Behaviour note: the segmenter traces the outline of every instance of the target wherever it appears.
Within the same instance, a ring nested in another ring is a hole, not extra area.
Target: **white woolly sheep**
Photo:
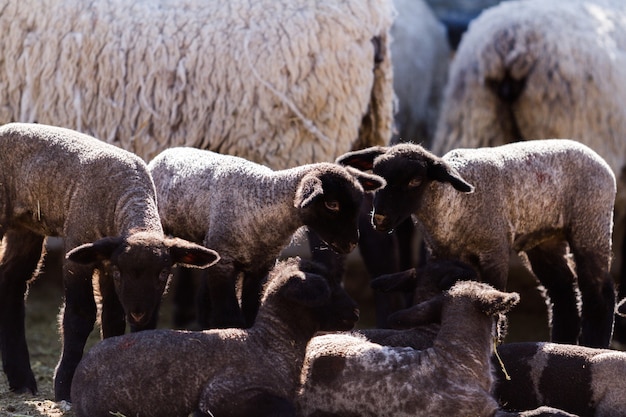
[[[609,417],[626,416],[626,352],[604,349],[596,349],[574,345],[526,342],[501,344],[498,348],[499,356],[510,379],[505,378],[495,358],[496,378],[494,395],[504,409],[521,410],[538,407],[543,405],[558,408],[582,416]]]
[[[520,300],[517,294],[500,292],[487,284],[474,281],[463,281],[454,285],[447,293],[442,307],[429,300],[419,305],[424,309],[443,308],[441,328],[431,348],[421,351],[408,348],[386,347],[365,341],[363,337],[345,334],[330,334],[313,338],[309,344],[303,368],[300,387],[296,401],[299,415],[307,417],[323,413],[339,416],[431,416],[436,415],[493,416],[499,406],[490,393],[492,382],[491,356],[494,344],[494,318],[507,311]]]
[[[449,78],[432,151],[439,156],[455,148],[494,146],[514,141],[539,139],[568,138],[582,142],[596,151],[606,160],[616,176],[618,192],[615,205],[614,249],[615,257],[612,268],[619,281],[626,283],[626,267],[623,267],[626,235],[626,114],[626,70],[626,2],[619,0],[525,0],[505,2],[484,12],[471,24],[460,45],[450,68]],[[626,341],[626,328],[616,324],[616,334],[622,342]],[[626,285],[619,285],[620,297],[625,297]]]
[[[67,129],[35,124],[13,123],[0,127],[0,233],[3,237],[3,251],[0,260],[0,346],[4,371],[12,391],[36,393],[37,385],[30,367],[24,327],[24,300],[28,284],[41,257],[43,241],[46,236],[63,236],[68,259],[63,266],[65,302],[61,320],[63,352],[55,373],[55,399],[69,400],[72,377],[96,318],[96,307],[92,285],[93,269],[99,270],[99,287],[102,298],[101,332],[103,337],[124,334],[126,316],[132,331],[156,326],[158,308],[173,264],[207,267],[219,259],[216,252],[184,240],[165,237],[158,214],[154,186],[144,162],[133,154],[83,134]]]
[[[446,82],[451,53],[443,24],[438,20],[425,0],[394,0],[397,15],[391,28],[391,42],[390,46],[393,69],[393,84],[398,103],[398,109],[394,118],[397,128],[394,141],[409,141],[420,142],[428,148],[435,134],[436,124]]]
[[[354,249],[358,241],[358,215],[365,190],[374,191],[385,184],[380,177],[332,163],[318,163],[277,171],[241,158],[193,148],[171,148],[161,153],[149,163],[148,167],[156,186],[160,217],[166,232],[213,248],[220,253],[221,262],[212,269],[210,276],[205,282],[209,290],[210,318],[200,313],[201,325],[205,327],[238,327],[252,324],[257,310],[262,280],[275,262],[281,251],[290,241],[293,234],[302,226],[306,226],[315,232],[335,250],[346,254]],[[243,273],[241,310],[234,286]]]
[[[193,411],[212,416],[295,416],[293,403],[308,342],[317,331],[343,329],[346,322],[339,317],[347,317],[352,327],[355,305],[337,280],[326,277],[324,269],[317,265],[293,258],[278,263],[272,271],[267,282],[256,322],[251,329],[225,329],[196,332],[165,330],[146,331],[104,340],[91,349],[78,366],[72,388],[73,407],[78,417],[104,417],[116,413],[132,416],[142,415],[156,417],[186,416]]]
[[[594,347],[607,347],[611,338],[615,303],[614,283],[610,275],[612,219],[616,188],[614,175],[605,161],[589,148],[577,142],[565,139],[523,142],[488,148],[454,150],[439,158],[418,145],[401,144],[390,147],[376,147],[349,153],[339,158],[338,162],[368,170],[386,179],[387,185],[376,193],[374,199],[373,223],[377,230],[389,231],[411,214],[421,228],[433,258],[458,259],[474,267],[483,281],[503,290],[506,286],[510,254],[514,251],[527,255],[529,267],[546,289],[552,303],[552,341],[576,344],[580,333],[580,343]],[[580,290],[582,298],[582,321],[579,317],[576,284]],[[576,276],[568,262],[568,248],[573,256]]]
[[[331,161],[348,150],[389,142],[393,120],[393,84],[388,35],[395,14],[391,0],[293,0],[261,3],[242,0],[211,2],[192,0],[98,0],[90,3],[72,0],[25,0],[6,3],[0,16],[0,48],[8,58],[0,64],[0,121],[39,122],[76,129],[134,152],[147,162],[168,146],[191,146],[236,155],[279,169],[315,162]]]

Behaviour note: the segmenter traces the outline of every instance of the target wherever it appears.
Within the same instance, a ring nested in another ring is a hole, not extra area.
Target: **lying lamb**
[[[63,236],[67,258],[63,266],[65,301],[61,321],[63,352],[55,373],[55,399],[69,400],[72,377],[96,318],[96,306],[92,285],[93,270],[98,269],[103,306],[101,318],[102,337],[124,334],[126,316],[132,331],[155,327],[159,305],[173,264],[207,267],[219,260],[216,252],[183,240],[165,237],[158,214],[154,186],[144,162],[135,155],[86,135],[70,130],[43,125],[14,123],[0,127],[0,230],[4,250],[0,259],[0,346],[4,368],[11,391],[36,393],[37,387],[30,365],[24,322],[26,290],[41,256],[45,236]]]
[[[374,191],[385,184],[380,177],[330,163],[318,163],[277,171],[241,158],[192,148],[172,148],[159,154],[148,166],[155,182],[159,204],[159,212],[166,232],[213,248],[220,253],[221,262],[212,269],[210,278],[205,282],[209,289],[210,319],[200,323],[203,327],[241,327],[251,325],[258,309],[259,293],[263,278],[271,268],[283,248],[288,245],[294,232],[302,226],[308,226],[338,252],[347,253],[353,250],[358,240],[357,218],[365,190]],[[241,309],[236,295],[235,284],[242,273],[243,277]]]
[[[533,343],[529,342],[504,344],[498,347],[498,353],[510,378],[508,381],[498,370],[494,393],[503,408],[514,410],[534,408],[542,405],[554,407],[582,416],[609,417],[626,416],[626,352],[552,343]]]
[[[506,287],[510,253],[514,251],[527,255],[530,268],[546,289],[552,303],[552,341],[576,344],[582,327],[581,344],[600,347],[608,346],[612,331],[615,303],[614,283],[610,275],[612,219],[616,187],[614,175],[604,160],[589,148],[575,141],[554,139],[523,142],[490,148],[453,150],[440,158],[416,144],[401,144],[390,147],[375,147],[349,153],[339,158],[338,162],[374,172],[387,180],[387,186],[375,194],[372,218],[374,227],[381,231],[390,231],[411,214],[422,229],[426,243],[433,257],[459,259],[473,266],[484,281],[502,290]],[[582,296],[582,324],[579,317],[576,282]],[[576,271],[576,277],[568,262],[568,249],[572,253]]]
[[[295,395],[307,344],[317,330],[333,330],[344,327],[346,320],[353,326],[355,305],[337,280],[326,278],[324,270],[318,265],[292,258],[278,263],[270,274],[255,324],[251,329],[225,329],[196,332],[166,330],[146,331],[104,340],[92,348],[78,366],[72,389],[73,407],[78,417],[104,417],[116,413],[157,417],[187,416],[193,411],[213,416],[294,416],[295,412],[292,400]]]
[[[490,360],[494,344],[495,317],[506,312],[519,301],[519,296],[514,293],[503,293],[486,284],[473,281],[460,281],[447,292],[443,306],[441,328],[431,348],[420,351],[409,348],[387,347],[368,342],[361,336],[345,334],[330,334],[313,338],[309,345],[301,379],[302,384],[296,399],[299,415],[311,416],[321,413],[340,416],[431,416],[436,415],[493,416],[499,406],[490,394],[492,379]],[[425,310],[442,308],[437,302],[427,301],[419,305]]]

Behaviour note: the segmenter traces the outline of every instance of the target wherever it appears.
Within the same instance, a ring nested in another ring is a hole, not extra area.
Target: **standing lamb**
[[[106,417],[113,413],[131,416],[148,416],[157,417],[188,416],[193,410],[208,416],[296,416],[293,403],[308,342],[318,330],[340,330],[351,328],[355,322],[354,309],[355,305],[338,281],[325,275],[324,270],[317,265],[293,258],[278,263],[271,273],[267,282],[256,322],[251,329],[224,329],[195,332],[167,330],[148,331],[107,339],[92,348],[78,366],[72,389],[73,407],[78,417]],[[348,321],[339,321],[338,317],[348,317]]]
[[[505,2],[482,13],[470,26],[451,64],[448,84],[432,149],[435,154],[441,155],[455,148],[494,146],[514,141],[553,138],[570,138],[582,142],[600,154],[613,170],[618,183],[615,207],[614,249],[615,257],[612,268],[620,282],[626,283],[625,251],[626,229],[626,108],[624,101],[626,93],[626,4],[623,0],[526,0]],[[626,330],[616,325],[616,335],[626,343]],[[626,285],[620,285],[620,297],[626,296]]]
[[[208,2],[200,0],[96,0],[89,2],[70,0],[24,0],[7,2],[0,15],[0,48],[8,58],[0,63],[0,122],[20,121],[46,123],[76,129],[133,152],[147,161],[169,146],[191,146],[239,156],[279,169],[334,159],[342,153],[367,146],[388,144],[393,122],[393,79],[388,37],[395,13],[392,0],[292,0],[253,2],[238,0]]]
[[[436,338],[433,347],[421,351],[408,348],[387,347],[365,341],[362,337],[345,334],[330,334],[313,338],[309,345],[302,372],[300,389],[296,401],[299,415],[305,417],[316,415],[351,416],[453,416],[493,416],[499,406],[490,393],[493,378],[490,359],[494,344],[495,317],[506,312],[518,302],[519,296],[514,293],[503,293],[486,284],[473,281],[463,281],[454,285],[447,295],[443,305],[441,329]],[[424,310],[442,308],[436,303],[429,301],[420,304]]]
[[[40,259],[45,236],[63,236],[68,257],[63,266],[65,300],[61,321],[63,352],[55,373],[55,399],[69,400],[72,377],[96,318],[96,306],[92,285],[92,276],[95,268],[99,273],[99,287],[102,298],[102,337],[108,337],[125,333],[125,316],[133,331],[155,327],[161,298],[173,264],[207,267],[218,261],[217,252],[183,240],[165,237],[158,214],[154,186],[144,162],[133,154],[83,134],[71,130],[43,125],[15,123],[0,127],[0,231],[4,250],[0,259],[0,344],[3,366],[11,391],[36,393],[37,387],[30,365],[24,322],[26,289]]]
[[[318,163],[277,171],[241,158],[193,148],[172,148],[160,154],[147,165],[155,183],[159,204],[159,213],[166,232],[214,248],[221,255],[221,262],[212,269],[210,276],[205,282],[209,290],[210,318],[200,315],[202,327],[230,327],[251,326],[257,311],[262,280],[275,262],[281,251],[289,242],[294,232],[302,226],[308,226],[338,252],[348,253],[354,249],[358,240],[358,215],[365,190],[374,191],[385,184],[381,177],[331,163]],[[243,273],[241,308],[234,287]]]
[[[596,347],[607,347],[611,338],[615,304],[614,284],[610,275],[612,219],[616,188],[614,175],[605,161],[588,147],[572,140],[546,140],[517,143],[490,148],[453,150],[440,158],[416,144],[401,144],[390,147],[375,147],[346,154],[337,162],[368,170],[386,179],[387,185],[375,194],[372,220],[376,230],[389,231],[411,214],[421,229],[430,252],[435,259],[458,259],[474,267],[483,281],[503,290],[506,286],[511,251],[525,254],[530,262],[528,266],[546,289],[552,303],[552,341],[576,344],[582,327],[581,344]],[[576,284],[582,296],[582,324],[579,317]],[[573,256],[576,274],[570,269],[568,249]]]

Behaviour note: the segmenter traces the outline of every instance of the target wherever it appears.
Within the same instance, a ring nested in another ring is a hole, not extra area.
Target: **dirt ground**
[[[63,404],[55,404],[52,382],[53,372],[59,357],[61,347],[57,324],[57,317],[63,297],[59,275],[59,259],[54,257],[46,260],[46,272],[32,283],[27,300],[26,331],[32,367],[38,381],[39,393],[34,396],[29,394],[17,395],[9,392],[5,375],[0,375],[0,417],[42,416],[47,417],[73,417],[74,413]],[[509,316],[510,323],[507,341],[540,340],[547,340],[548,334],[545,312],[545,304],[536,288],[534,279],[526,274],[518,273],[510,283],[510,290],[520,292],[522,301]],[[374,322],[374,313],[372,305],[372,292],[368,284],[368,278],[357,254],[348,265],[345,287],[357,301],[361,310],[360,328],[372,327]],[[161,327],[171,327],[171,294],[167,294],[165,298],[161,314]],[[99,336],[97,328],[92,334],[88,342],[87,349],[99,340]]]

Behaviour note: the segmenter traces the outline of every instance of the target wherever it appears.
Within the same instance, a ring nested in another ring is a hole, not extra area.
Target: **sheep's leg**
[[[172,287],[173,321],[174,328],[186,328],[196,320],[196,305],[194,301],[197,291],[193,275],[195,269],[183,267],[178,267],[176,275],[172,282]]]
[[[101,339],[121,335],[125,333],[126,325],[125,313],[114,287],[114,282],[110,272],[106,267],[99,270],[99,283],[102,307],[101,312]]]
[[[611,339],[615,310],[616,297],[613,279],[609,272],[609,260],[594,253],[590,253],[573,246],[572,250],[576,264],[576,268],[582,300],[582,331],[580,341],[581,345],[600,348],[608,348]]]
[[[203,328],[227,328],[236,327],[241,328],[245,327],[245,321],[240,308],[235,288],[239,273],[232,265],[227,262],[219,262],[208,271],[207,276],[202,283],[200,292],[204,295],[203,299],[208,299],[210,308],[210,314],[200,311],[198,313],[200,324]],[[205,321],[208,315],[208,322]]]
[[[41,256],[44,237],[25,230],[8,230],[3,238],[4,244],[4,253],[0,261],[0,349],[2,353],[3,370],[7,376],[10,390],[18,393],[29,392],[35,394],[37,390],[37,384],[29,363],[29,354],[25,334],[25,304],[24,300],[29,280],[33,275]]]
[[[93,267],[80,265],[66,261],[64,265],[64,277],[65,303],[61,315],[62,355],[56,368],[54,378],[55,400],[59,401],[63,400],[70,401],[71,384],[75,370],[82,357],[87,338],[93,329],[96,318],[96,305],[93,293],[92,281]]]
[[[552,305],[550,322],[551,326],[551,338],[552,342],[577,344],[580,331],[580,316],[575,285],[576,279],[566,259],[567,247],[565,242],[550,241],[542,244],[526,252],[533,272],[539,281],[545,288]]]
[[[244,273],[242,288],[242,295],[241,306],[243,314],[247,327],[251,327],[253,325],[260,306],[260,301],[264,279],[270,268],[267,268],[264,272]]]

